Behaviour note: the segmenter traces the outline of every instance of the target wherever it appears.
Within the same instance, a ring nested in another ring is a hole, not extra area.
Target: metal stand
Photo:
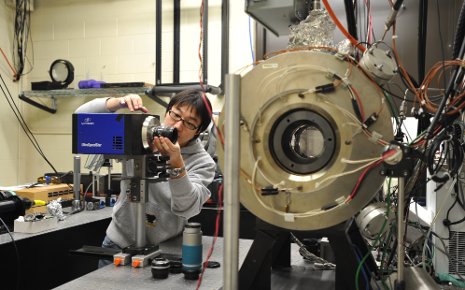
[[[257,224],[257,234],[239,273],[239,289],[271,289],[271,268],[275,269],[285,267],[290,267],[291,263],[290,258],[290,235],[289,231],[258,221]],[[369,251],[355,223],[352,219],[338,225],[321,231],[307,232],[298,232],[293,234],[300,237],[328,237],[336,259],[336,290],[351,290],[356,289],[355,280],[356,272],[360,259]],[[359,289],[365,289],[370,282],[372,273],[377,271],[376,264],[372,256],[365,260],[364,268],[368,281],[364,281],[362,277],[358,282]]]
[[[397,279],[395,282],[395,289],[400,290],[405,290],[405,285],[404,268],[405,270],[404,261],[405,257],[404,246],[404,237],[405,225],[404,221],[405,211],[404,213],[405,207],[405,179],[402,177],[398,177],[398,194],[397,227],[398,230],[397,235]]]
[[[404,241],[405,223],[404,219],[405,215],[405,179],[411,177],[415,162],[420,158],[418,152],[400,143],[392,142],[389,149],[397,151],[396,153],[399,153],[400,158],[392,160],[386,160],[383,164],[383,168],[380,173],[385,176],[390,177],[398,177],[398,199],[397,222],[397,278],[395,282],[395,290],[403,290],[406,288],[404,270],[405,270],[404,261],[405,257],[404,246]]]
[[[239,196],[240,148],[240,131],[239,133],[240,119],[239,115],[240,109],[240,75],[232,74],[226,75],[226,102],[225,107],[227,110],[225,116],[225,169],[224,174],[225,178],[224,183],[225,184],[223,226],[224,224],[224,265],[223,269],[224,281],[224,290],[233,290],[238,289],[238,273],[239,263],[238,259],[239,247]]]
[[[80,156],[76,155],[74,157],[74,162],[73,181],[73,185],[74,199],[72,203],[72,211],[73,213],[78,212],[82,210],[80,199],[81,201],[80,195],[81,175],[81,170],[80,172],[81,165],[81,161]]]
[[[131,180],[128,190],[128,197],[130,201],[136,205],[135,243],[135,244],[126,248],[120,253],[114,255],[114,265],[126,265],[131,261],[132,267],[144,267],[148,265],[152,259],[162,254],[157,245],[146,245],[146,231],[145,227],[146,217],[146,204],[148,197],[148,186],[150,182],[156,182],[165,181],[168,177],[166,170],[166,160],[163,156],[157,155],[144,155],[133,157],[134,163],[134,174]],[[126,172],[125,167],[122,172]]]
[[[253,243],[249,251],[239,272],[239,289],[271,289],[271,269],[278,267],[290,267],[290,233],[283,230],[263,223],[257,233]],[[257,225],[261,222],[257,220]]]

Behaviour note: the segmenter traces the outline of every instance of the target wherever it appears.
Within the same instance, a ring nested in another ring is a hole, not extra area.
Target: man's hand
[[[154,143],[153,141],[155,151],[157,151],[161,154],[170,157],[170,165],[173,167],[183,167],[184,163],[181,155],[181,151],[179,143],[177,142],[173,144],[169,138],[163,137],[159,137],[155,136],[154,139]]]
[[[135,94],[129,94],[125,96],[120,98],[119,99],[119,103],[121,108],[125,108],[124,107],[128,108],[131,112],[133,111],[137,111],[139,110],[147,114],[148,110],[143,104],[142,98],[139,95]]]
[[[106,102],[106,106],[108,110],[114,112],[122,108],[127,108],[130,112],[137,111],[141,111],[144,113],[148,113],[148,110],[143,104],[142,98],[139,95],[135,94],[129,94],[122,97],[114,98],[109,98]]]

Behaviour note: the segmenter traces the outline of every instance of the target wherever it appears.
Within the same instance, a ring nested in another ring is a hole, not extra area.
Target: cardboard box
[[[14,223],[14,232],[21,233],[36,233],[52,229],[57,227],[58,220],[57,217],[48,217],[41,220],[33,221],[21,221],[15,220]]]
[[[22,189],[15,191],[18,196],[25,197],[31,200],[42,200],[48,202],[57,199],[61,197],[64,199],[71,196],[74,196],[73,189],[73,185],[63,184],[57,184],[53,185],[39,186],[35,187]],[[81,186],[81,193],[82,191],[82,184]]]

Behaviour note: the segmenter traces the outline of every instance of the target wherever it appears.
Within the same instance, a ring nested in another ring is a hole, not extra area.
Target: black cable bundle
[[[14,31],[14,36],[13,61],[16,72],[15,80],[19,80],[24,70],[25,64],[27,47],[30,29],[30,16],[29,12],[30,8],[30,0],[16,0],[16,9]]]
[[[39,154],[47,163],[52,169],[56,173],[58,172],[53,165],[48,159],[39,144],[33,133],[32,133],[13,98],[9,89],[3,77],[0,72],[0,90],[3,96],[11,109],[22,129],[30,141],[33,146]]]
[[[446,128],[431,141],[426,153],[426,159],[428,170],[433,181],[443,183],[457,175],[464,158],[463,143],[463,126],[457,123],[455,123]],[[443,169],[447,169],[446,173],[442,175],[438,173]],[[440,153],[437,159],[436,156],[438,152]]]

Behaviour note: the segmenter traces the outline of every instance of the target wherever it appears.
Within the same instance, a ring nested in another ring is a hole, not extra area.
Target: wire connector
[[[318,93],[329,93],[335,91],[335,87],[333,83],[327,83],[329,84],[322,85],[315,87],[315,92]]]
[[[378,116],[379,117],[377,113],[374,113],[368,117],[364,122],[362,126],[363,126],[364,129],[367,129],[378,120]]]

